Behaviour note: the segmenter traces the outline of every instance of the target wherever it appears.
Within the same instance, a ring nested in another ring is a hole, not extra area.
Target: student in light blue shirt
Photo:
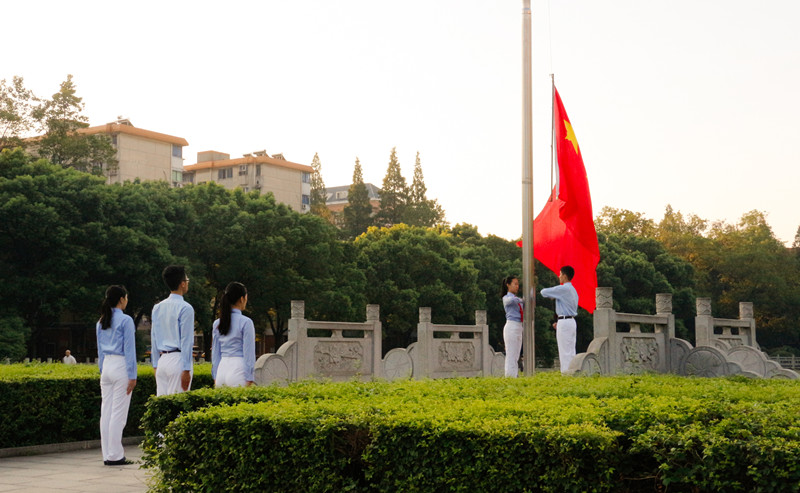
[[[501,290],[502,299],[507,321],[504,327],[503,334],[506,353],[505,358],[505,377],[517,377],[519,368],[518,363],[522,346],[523,331],[522,318],[523,300],[517,296],[519,289],[519,281],[518,277],[513,275],[502,279]]]
[[[99,369],[101,374],[100,382],[102,399],[100,424],[101,448],[105,465],[119,465],[132,464],[125,457],[122,441],[122,433],[126,423],[132,392],[137,382],[137,371],[135,341],[135,327],[131,317],[123,313],[128,303],[128,293],[124,286],[114,285],[107,288],[101,310],[101,316],[96,326]]]
[[[192,306],[183,299],[189,288],[189,279],[183,266],[171,265],[164,269],[162,276],[171,293],[168,297],[154,306],[151,318],[151,352],[152,362],[155,373],[158,396],[179,393],[190,389],[193,371],[194,313]]]
[[[571,283],[575,273],[573,266],[566,265],[560,269],[559,278],[561,285],[540,290],[543,297],[555,299],[555,306],[558,320],[555,326],[559,353],[560,369],[562,374],[566,374],[571,360],[576,356],[576,320],[579,298],[576,290]]]
[[[246,287],[238,282],[231,282],[226,288],[221,304],[220,313],[220,318],[213,323],[212,340],[212,378],[214,378],[216,387],[230,386],[235,387],[254,385],[255,348],[255,335],[254,324],[250,318],[241,313],[246,308],[248,297]]]

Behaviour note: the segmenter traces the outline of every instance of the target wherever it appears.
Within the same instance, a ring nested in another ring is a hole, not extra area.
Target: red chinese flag
[[[561,266],[570,265],[576,270],[572,283],[579,296],[579,305],[591,313],[596,307],[595,294],[597,283],[596,267],[600,259],[597,237],[593,219],[592,205],[588,181],[579,145],[557,90],[555,90],[554,116],[559,177],[559,186],[552,191],[551,198],[534,221],[533,233],[534,257],[558,275]]]

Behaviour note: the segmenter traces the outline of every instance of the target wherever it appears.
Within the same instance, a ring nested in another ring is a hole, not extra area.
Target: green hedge
[[[66,365],[59,363],[30,363],[26,364],[0,365],[0,408],[2,415],[0,422],[0,448],[25,446],[99,439],[99,426],[101,395],[99,382],[100,376],[97,365]],[[140,424],[147,400],[155,393],[155,382],[152,367],[148,364],[141,364],[138,368],[137,385],[132,394],[127,424],[124,432],[124,436],[139,436],[143,434]],[[209,364],[196,364],[192,388],[212,386]]]
[[[160,468],[158,488],[197,491],[657,491],[800,491],[800,391],[796,382],[741,379],[696,379],[665,376],[566,378],[556,374],[539,374],[531,379],[471,379],[333,384],[307,382],[283,388],[204,390],[150,401],[144,421],[148,462]],[[164,433],[163,443],[155,440],[158,433]]]

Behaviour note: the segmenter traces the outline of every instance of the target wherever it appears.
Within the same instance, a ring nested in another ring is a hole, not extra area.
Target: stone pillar
[[[661,293],[656,295],[656,313],[659,315],[668,315],[668,321],[666,329],[666,339],[665,343],[667,348],[669,347],[669,341],[675,337],[675,329],[674,316],[672,313],[673,308],[672,303],[673,297],[671,293]],[[657,328],[655,332],[659,332]]]
[[[656,295],[656,313],[660,315],[661,314],[672,314],[672,293],[660,293]]]
[[[593,317],[593,323],[594,339],[602,338],[606,338],[608,348],[605,352],[605,360],[600,362],[601,367],[608,369],[609,374],[615,374],[618,363],[615,348],[618,347],[616,333],[616,313],[613,309],[613,289],[609,287],[598,287],[596,290],[596,307]],[[598,358],[603,358],[599,354]]]
[[[382,357],[382,326],[379,317],[380,310],[378,304],[368,304],[366,307],[366,322],[371,325],[372,329],[368,337],[372,337],[372,342],[373,350],[372,354],[373,366],[373,374],[374,378],[385,378],[385,374]]]
[[[300,320],[303,320],[305,316],[304,312],[305,304],[303,300],[291,300],[291,317],[289,321],[289,329],[288,340],[297,340],[298,336],[298,330],[300,326]]]
[[[713,346],[712,341],[713,337],[714,321],[711,309],[711,298],[699,297],[696,300],[696,315],[695,319],[696,347],[707,346]]]
[[[429,376],[431,366],[430,362],[433,336],[431,324],[432,310],[430,307],[419,307],[419,320],[417,332],[417,344],[414,350],[415,355],[413,373],[413,378],[418,379],[423,379]]]
[[[291,317],[288,323],[289,327],[288,342],[295,341],[294,350],[288,361],[285,361],[290,370],[290,374],[293,378],[302,379],[310,374],[311,368],[306,367],[304,355],[311,350],[308,343],[307,324],[305,317],[305,304],[303,300],[291,300]]]
[[[756,331],[754,315],[754,308],[752,302],[739,302],[739,320],[749,320],[750,322],[749,332],[747,335],[747,341],[744,343],[757,348],[756,335]]]
[[[751,319],[755,318],[754,317],[754,310],[752,302],[739,302],[739,320]]]
[[[480,338],[481,366],[483,376],[492,376],[492,360],[493,352],[490,347],[489,342],[489,334],[487,322],[487,312],[484,310],[476,310],[475,315],[475,322],[476,326],[481,328]]]

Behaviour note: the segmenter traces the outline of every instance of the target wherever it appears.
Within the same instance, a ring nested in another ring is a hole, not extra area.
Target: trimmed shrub
[[[149,463],[160,468],[160,490],[214,491],[636,491],[800,491],[800,390],[795,382],[740,379],[696,379],[667,376],[565,378],[551,373],[523,379],[461,379],[333,384],[305,382],[283,388],[211,389],[151,400],[144,420],[147,437],[163,433],[163,442],[150,441]]]
[[[14,447],[99,439],[99,425],[101,400],[99,368],[95,365],[66,365],[59,363],[31,363],[27,364],[0,365],[0,408],[4,415],[0,423],[0,448]],[[139,436],[143,434],[140,424],[148,397],[155,395],[156,388],[152,366],[142,363],[138,368],[137,385],[133,392],[124,436]],[[196,365],[192,388],[213,386],[210,374],[210,364]]]

